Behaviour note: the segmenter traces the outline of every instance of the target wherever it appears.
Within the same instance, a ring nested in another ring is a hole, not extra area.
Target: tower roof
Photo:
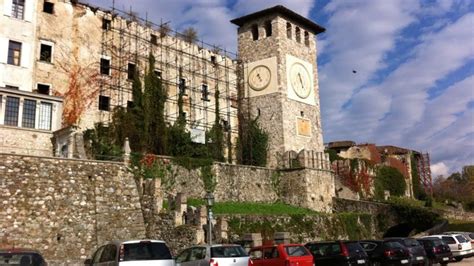
[[[300,24],[310,31],[316,34],[322,33],[326,30],[325,28],[302,16],[287,8],[281,5],[278,5],[273,7],[259,11],[231,20],[231,23],[241,26],[248,22],[267,15],[274,14],[278,14],[286,18],[296,22]]]

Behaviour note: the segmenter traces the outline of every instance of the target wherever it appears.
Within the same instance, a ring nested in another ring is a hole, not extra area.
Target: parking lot
[[[464,259],[460,262],[450,263],[450,265],[453,264],[451,265],[462,266],[473,266],[474,264],[474,257],[470,257],[472,258]]]

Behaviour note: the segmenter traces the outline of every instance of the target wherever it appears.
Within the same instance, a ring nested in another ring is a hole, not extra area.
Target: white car
[[[145,266],[149,265],[164,266],[175,266],[175,264],[169,249],[164,241],[156,240],[132,240],[130,241],[113,241],[98,248],[94,253],[91,259],[87,259],[84,263],[85,265],[94,266]]]
[[[437,237],[441,239],[447,244],[448,244],[450,248],[454,258],[456,261],[460,261],[464,258],[466,257],[470,257],[472,252],[472,246],[469,240],[466,239],[463,235],[459,234],[449,234],[444,235],[432,235],[427,237]]]
[[[202,266],[206,265],[215,266],[248,266],[249,261],[249,257],[245,250],[239,245],[231,244],[223,245],[218,244],[210,246],[208,245],[199,246],[195,246],[184,250],[177,256],[176,261],[176,266]]]

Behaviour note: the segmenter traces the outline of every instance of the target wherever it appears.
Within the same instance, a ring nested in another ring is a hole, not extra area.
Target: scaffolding
[[[427,153],[421,153],[417,161],[417,166],[420,179],[420,183],[423,187],[425,192],[432,197],[433,193],[432,179],[431,175],[430,162],[429,154]]]
[[[203,134],[213,126],[216,112],[215,93],[219,88],[219,108],[217,114],[227,133],[226,141],[234,140],[238,137],[237,82],[237,67],[236,54],[198,40],[190,40],[189,37],[171,29],[168,22],[153,23],[146,18],[140,18],[131,9],[127,12],[117,9],[114,1],[113,5],[109,11],[104,11],[102,26],[101,49],[102,56],[110,59],[110,75],[101,80],[100,89],[100,95],[109,97],[111,110],[118,106],[126,107],[132,101],[132,81],[130,77],[132,65],[137,68],[140,76],[144,76],[150,53],[155,57],[155,72],[160,78],[168,93],[165,110],[165,118],[171,125],[179,116],[178,101],[180,94],[183,98],[183,108],[189,130],[197,130]],[[111,112],[101,112],[101,122],[108,123],[112,117]]]

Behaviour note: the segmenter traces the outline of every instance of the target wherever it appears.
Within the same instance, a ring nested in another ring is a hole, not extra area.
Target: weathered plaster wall
[[[48,131],[21,128],[11,127],[0,125],[0,153],[10,153],[27,155],[44,156],[53,156],[53,148],[51,139],[54,135]]]
[[[0,240],[2,247],[21,247],[38,249],[44,254],[50,265],[82,265],[84,259],[88,256],[100,245],[107,241],[114,239],[120,239],[141,238],[145,236],[145,228],[139,198],[134,179],[126,170],[123,164],[117,163],[24,156],[0,154]]]
[[[168,89],[168,99],[165,114],[169,122],[174,122],[178,114],[177,98],[179,77],[186,79],[186,94],[183,98],[183,107],[189,122],[193,122],[193,127],[203,130],[212,126],[215,116],[215,91],[219,88],[220,118],[227,121],[231,129],[232,144],[236,142],[238,123],[236,113],[237,84],[236,63],[230,55],[218,49],[213,49],[198,42],[192,43],[177,37],[172,30],[163,35],[157,25],[146,24],[136,18],[125,17],[123,13],[111,15],[111,11],[98,9],[82,4],[73,4],[69,1],[55,1],[55,14],[38,12],[38,39],[55,43],[52,63],[36,62],[36,81],[51,84],[53,93],[66,96],[65,104],[66,110],[71,103],[67,98],[74,97],[70,85],[73,77],[80,82],[80,92],[86,107],[77,124],[82,128],[91,128],[96,122],[106,122],[111,119],[112,109],[116,106],[127,106],[128,101],[132,101],[131,89],[133,80],[127,78],[128,63],[135,64],[142,78],[149,66],[148,57],[151,52],[155,58],[154,70],[161,72],[163,83]],[[110,111],[97,109],[99,94],[110,98]],[[100,75],[100,58],[110,59],[110,75]],[[202,100],[202,84],[208,85],[208,100]],[[111,20],[110,29],[105,31],[102,27],[102,19]],[[150,41],[153,34],[156,38],[156,44]]]

